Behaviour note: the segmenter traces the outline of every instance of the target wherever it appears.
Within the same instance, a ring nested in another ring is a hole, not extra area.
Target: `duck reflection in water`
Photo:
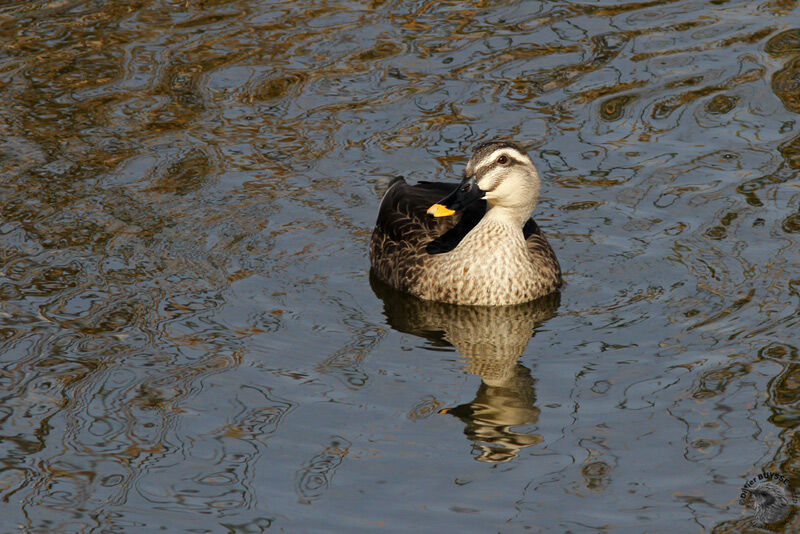
[[[541,410],[536,407],[535,380],[528,369],[518,361],[535,332],[536,325],[554,316],[560,302],[560,293],[556,292],[534,301],[519,305],[496,307],[463,306],[423,300],[398,292],[371,274],[370,281],[374,292],[384,302],[384,312],[391,327],[399,331],[420,336],[439,346],[454,346],[467,361],[465,370],[480,377],[482,381],[473,401],[438,412],[458,417],[465,425],[465,434],[473,443],[478,460],[488,462],[506,462],[516,457],[521,449],[541,443],[542,435],[515,430],[520,427],[537,424]]]

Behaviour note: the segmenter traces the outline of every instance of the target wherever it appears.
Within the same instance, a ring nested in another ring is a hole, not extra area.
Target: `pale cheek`
[[[504,185],[503,180],[502,174],[496,172],[486,176],[478,182],[478,187],[484,191],[486,191],[496,196],[498,190]]]
[[[496,192],[492,191],[484,193],[482,199],[487,200],[493,200],[497,198]]]
[[[494,198],[501,198],[512,199],[517,197],[520,193],[507,181],[499,185],[493,192]]]

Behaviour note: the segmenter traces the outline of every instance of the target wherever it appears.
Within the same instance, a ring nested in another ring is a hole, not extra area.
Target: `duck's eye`
[[[507,156],[506,155],[502,155],[497,159],[497,163],[502,164],[500,165],[505,165],[507,164],[509,160]]]

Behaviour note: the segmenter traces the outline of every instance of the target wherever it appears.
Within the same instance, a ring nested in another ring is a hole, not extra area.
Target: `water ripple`
[[[212,531],[312,530],[419,526],[475,531],[520,529],[577,530],[619,528],[737,531],[748,527],[735,500],[745,479],[762,470],[782,472],[799,488],[797,385],[800,227],[799,40],[796,0],[595,2],[330,2],[300,3],[13,0],[0,9],[0,266],[0,527],[30,531],[141,531],[201,528]],[[378,300],[370,289],[365,252],[377,203],[391,176],[436,180],[458,177],[472,145],[495,137],[514,138],[528,149],[545,179],[537,215],[567,272],[567,286],[548,314],[473,317]],[[796,530],[795,515],[777,528]],[[428,316],[427,330],[410,321]]]

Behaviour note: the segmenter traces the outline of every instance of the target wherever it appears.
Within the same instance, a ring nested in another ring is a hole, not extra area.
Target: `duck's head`
[[[458,187],[449,195],[429,208],[427,213],[434,217],[442,217],[451,215],[478,199],[486,199],[490,208],[500,207],[524,221],[529,217],[539,197],[540,181],[538,172],[531,160],[524,151],[513,143],[505,142],[491,142],[477,146],[466,167],[464,177]]]

